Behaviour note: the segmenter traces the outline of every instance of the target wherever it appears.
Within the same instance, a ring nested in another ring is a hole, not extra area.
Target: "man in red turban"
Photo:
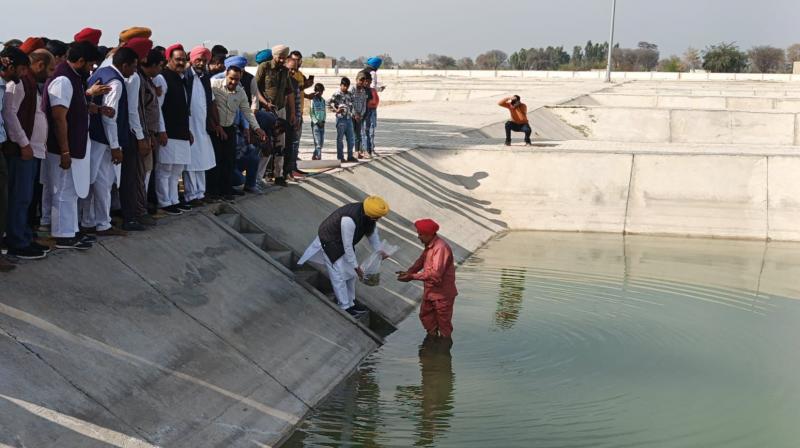
[[[415,222],[418,237],[425,247],[422,254],[412,266],[405,272],[398,272],[398,281],[405,282],[416,280],[424,282],[424,291],[419,316],[422,324],[429,336],[437,336],[450,339],[453,330],[452,319],[454,300],[458,293],[455,284],[455,268],[452,250],[448,244],[438,236],[439,225],[431,219],[422,219]]]
[[[74,35],[74,41],[79,42],[83,41],[90,42],[93,46],[98,46],[102,34],[101,30],[86,27]]]
[[[39,37],[28,37],[19,48],[25,53],[29,55],[35,51],[39,49],[45,48],[45,43],[43,39]]]

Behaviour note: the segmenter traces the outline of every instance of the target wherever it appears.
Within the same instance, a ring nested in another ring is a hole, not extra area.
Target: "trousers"
[[[48,180],[47,185],[50,190],[52,205],[50,214],[51,218],[51,235],[55,238],[70,238],[75,237],[78,231],[78,194],[76,190],[71,169],[65,170],[60,167],[60,155],[48,153],[46,157]]]
[[[156,192],[158,200],[158,206],[163,208],[178,204],[179,202],[178,183],[182,173],[185,168],[186,164],[180,164],[158,163],[155,171],[156,183]]]
[[[90,189],[87,197],[80,200],[81,216],[81,226],[88,228],[95,228],[100,231],[111,229],[111,190],[116,180],[116,175],[111,155],[111,148],[107,145],[91,140],[91,160]]]
[[[201,199],[205,196],[206,190],[207,180],[205,171],[185,171],[183,176],[184,184],[184,200],[187,202],[197,199]]]
[[[233,126],[223,128],[227,138],[224,140],[219,139],[216,134],[212,135],[213,149],[214,147],[216,165],[207,172],[208,190],[210,194],[227,196],[232,194],[233,190],[233,182],[232,178],[236,153],[236,145],[237,141],[236,128]]]
[[[437,330],[442,337],[450,337],[453,331],[452,318],[455,298],[433,300],[423,299],[420,308],[419,317],[422,325],[429,334],[435,334]]]
[[[29,246],[32,240],[32,232],[29,222],[29,207],[33,197],[34,185],[38,163],[37,159],[23,160],[18,156],[6,156],[6,161],[8,173],[8,201],[6,239],[8,246],[14,249],[23,249]]]
[[[511,140],[511,132],[524,132],[525,136],[525,142],[530,144],[530,138],[532,131],[531,127],[528,123],[522,124],[518,124],[508,120],[505,124],[506,140],[509,141]]]
[[[145,214],[146,212],[145,169],[144,159],[139,153],[136,141],[134,137],[130,138],[131,144],[123,150],[123,158],[121,174],[121,184],[119,189],[122,214],[125,221],[131,221]]]

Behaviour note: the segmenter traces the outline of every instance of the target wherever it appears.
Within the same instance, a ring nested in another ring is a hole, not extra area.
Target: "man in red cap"
[[[85,41],[90,43],[95,46],[98,46],[102,34],[101,30],[86,27],[74,35],[74,41],[77,42]]]
[[[28,37],[19,48],[25,53],[29,55],[35,51],[39,49],[45,48],[45,44],[44,40],[40,37]]]
[[[455,268],[452,250],[448,244],[438,236],[439,225],[431,219],[423,219],[415,222],[418,237],[425,247],[423,252],[414,264],[405,272],[398,272],[398,280],[402,282],[409,282],[415,280],[424,282],[424,293],[419,316],[422,324],[429,336],[439,336],[445,338],[450,338],[453,330],[452,319],[454,300],[458,293],[455,282]]]

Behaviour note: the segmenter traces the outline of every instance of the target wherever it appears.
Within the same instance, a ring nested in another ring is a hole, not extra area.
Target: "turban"
[[[282,45],[277,45],[272,48],[272,52],[273,56],[288,56],[290,49],[288,46]]]
[[[165,57],[166,59],[170,59],[172,57],[172,53],[177,50],[184,51],[185,51],[183,46],[179,43],[176,43],[166,48],[165,53]]]
[[[152,48],[153,43],[150,39],[141,37],[135,37],[126,42],[123,46],[124,47],[132,49],[137,55],[140,61],[147,59],[148,54]]]
[[[209,49],[202,46],[197,46],[191,50],[190,55],[190,61],[194,61],[199,58],[203,58],[206,62],[210,61],[211,57],[211,52]]]
[[[74,41],[79,42],[83,41],[90,42],[93,46],[98,46],[102,34],[101,30],[90,28],[86,27],[88,28],[84,28],[76,34],[74,36]]]
[[[382,198],[378,196],[370,196],[364,200],[363,205],[364,211],[367,216],[374,219],[381,218],[389,213],[389,206],[387,202]]]
[[[124,43],[134,38],[140,37],[149,39],[152,35],[152,31],[148,28],[144,27],[132,27],[127,29],[120,32],[119,37],[119,41]]]
[[[235,55],[229,57],[224,60],[224,65],[226,70],[233,66],[243,69],[246,67],[248,62],[246,58],[242,56]]]
[[[272,51],[271,49],[267,49],[259,51],[255,57],[255,62],[258,64],[272,60],[273,56]]]
[[[437,233],[440,227],[433,219],[425,219],[417,220],[414,224],[418,233],[422,235],[433,235]]]
[[[382,58],[378,57],[371,57],[373,58],[369,58],[366,62],[366,64],[376,70],[379,69],[383,62]]]
[[[28,37],[19,47],[20,50],[27,54],[29,54],[38,49],[45,48],[45,43],[42,38],[38,37]]]

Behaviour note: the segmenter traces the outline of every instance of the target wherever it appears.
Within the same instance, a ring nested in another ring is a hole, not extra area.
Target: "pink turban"
[[[209,49],[202,46],[197,46],[191,50],[190,55],[190,61],[194,61],[199,58],[203,58],[208,63],[211,59],[211,52]]]
[[[153,43],[150,39],[141,37],[134,37],[127,41],[123,46],[132,49],[137,55],[140,62],[146,59],[148,54],[153,47]]]
[[[439,225],[435,221],[431,219],[421,219],[414,223],[418,233],[422,235],[433,235],[437,233],[439,229]]]

